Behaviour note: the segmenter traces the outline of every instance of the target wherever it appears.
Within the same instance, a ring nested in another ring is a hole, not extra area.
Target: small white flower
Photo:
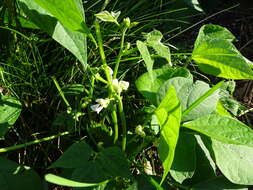
[[[96,112],[97,112],[98,115],[102,109],[108,107],[109,103],[110,103],[110,99],[106,98],[106,99],[99,98],[101,99],[98,99],[95,101],[99,104],[91,105],[91,109]]]
[[[121,81],[120,80],[119,85],[122,90],[127,90],[129,86],[129,82],[125,81]]]
[[[120,94],[123,90],[127,90],[129,86],[129,82],[125,81],[118,81],[118,79],[114,79],[113,78],[112,83],[114,90]]]

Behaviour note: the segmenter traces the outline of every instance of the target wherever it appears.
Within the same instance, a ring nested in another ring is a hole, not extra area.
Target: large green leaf
[[[194,84],[192,79],[185,78],[181,77],[175,77],[171,79],[170,79],[163,84],[159,89],[157,93],[157,102],[160,102],[166,94],[168,89],[170,85],[174,86],[177,92],[178,99],[179,99],[182,107],[182,111],[186,110],[187,108],[193,104],[196,100],[207,92],[210,88],[208,84],[204,82],[200,81],[196,81]],[[183,116],[182,121],[194,120],[204,115],[207,115],[215,111],[218,99],[219,99],[218,91],[217,91],[211,95],[198,105],[194,108],[187,114]]]
[[[248,190],[248,188],[244,186],[231,183],[231,182],[224,177],[223,176],[219,176],[219,177],[212,178],[208,180],[202,182],[194,185],[191,189],[192,190]]]
[[[214,113],[209,115],[208,115],[192,121],[184,123],[183,124],[182,126],[199,132],[212,138],[222,141],[222,142],[249,146],[249,147],[253,147],[253,130],[241,122],[231,117],[227,116],[222,116]]]
[[[21,112],[22,107],[20,102],[16,99],[11,97],[5,96],[0,95],[0,133],[0,139],[2,139],[10,127],[15,123],[19,116]]]
[[[86,164],[81,167],[77,168],[73,171],[71,179],[78,182],[94,183],[98,183],[107,179],[105,174],[103,170],[102,169],[101,165],[96,161],[90,161],[86,163]],[[93,190],[95,188],[89,188]],[[80,190],[80,188],[76,188],[79,190]],[[87,188],[84,189],[87,190]]]
[[[163,37],[162,33],[159,31],[155,30],[147,34],[147,44],[153,48],[159,56],[160,56],[166,59],[169,64],[172,65],[171,60],[171,56],[169,47],[165,46],[161,41]]]
[[[232,182],[236,184],[253,185],[253,148],[241,145],[227,144],[221,142],[214,139],[212,139],[212,143],[211,144],[215,157],[216,163],[223,174]]]
[[[210,24],[206,24],[208,25],[204,25],[200,28],[199,33],[196,40],[194,44],[195,49],[196,48],[203,42],[210,39],[217,39],[226,40],[230,42],[233,42],[235,39],[235,37],[230,31],[223,27],[218,25]]]
[[[209,179],[212,178],[216,177],[216,166],[211,154],[212,154],[208,149],[202,139],[203,138],[198,135],[195,135],[196,141],[197,141],[196,150],[196,156],[197,158],[196,163],[196,167],[195,172],[193,177],[189,180],[191,184],[193,184],[200,183]]]
[[[87,64],[87,54],[86,39],[85,35],[81,34],[82,33],[72,31],[69,29],[63,26],[56,18],[52,16],[49,12],[42,8],[32,0],[18,0],[19,5],[21,9],[33,23],[41,29],[49,34],[55,40],[67,49],[76,56],[78,60],[82,63],[84,68],[86,68]]]
[[[36,189],[37,190],[43,190],[43,186],[42,181],[38,175],[35,171],[28,167],[19,165],[14,162],[13,162],[2,157],[0,157],[0,184],[1,190],[15,190],[19,189],[32,190]]]
[[[74,31],[78,31],[86,34],[90,33],[85,23],[85,21],[79,6],[76,0],[63,0],[65,1],[59,0],[32,0],[56,18],[65,26],[69,29]]]
[[[168,89],[166,96],[165,96],[156,110],[155,113],[157,116],[160,127],[160,133],[161,131],[158,150],[160,158],[162,162],[164,169],[164,171],[161,183],[165,180],[166,177],[170,170],[172,163],[174,159],[175,151],[179,134],[179,131],[181,119],[181,109],[179,100],[178,100],[176,91],[174,87],[170,86]]]
[[[150,75],[147,73],[145,73],[138,78],[135,82],[136,85],[139,92],[153,104],[156,105],[157,103],[156,98],[156,94],[161,85],[166,81],[171,78],[179,76],[188,78],[192,78],[192,76],[188,70],[183,68],[170,68],[164,67],[166,68],[156,69],[152,71],[153,79],[153,83],[149,82],[151,81]]]
[[[208,74],[220,77],[231,79],[253,79],[253,72],[249,64],[246,60],[235,47],[232,43],[226,40],[218,39],[214,38],[206,40],[201,43],[196,47],[195,47],[192,55],[192,59],[198,64],[201,71]]]
[[[99,152],[97,162],[98,160],[98,162],[106,174],[110,176],[117,177],[117,176],[126,177],[126,178],[130,176],[131,175],[130,170],[127,159],[126,158],[121,150],[117,147],[109,147]]]
[[[185,179],[190,178],[193,176],[196,168],[196,153],[195,149],[196,141],[194,136],[186,133],[181,132],[178,141],[176,148],[173,164],[172,164],[170,172],[171,175],[177,182],[182,183]]]
[[[51,167],[70,168],[76,168],[84,166],[89,159],[93,151],[92,150],[89,145],[88,146],[85,142],[81,141],[82,142],[77,142],[73,144],[64,152],[62,156],[51,165]]]

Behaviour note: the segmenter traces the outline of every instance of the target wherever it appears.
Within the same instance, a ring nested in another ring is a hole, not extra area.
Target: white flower
[[[127,90],[129,86],[129,82],[125,81],[121,81],[120,80],[119,85],[122,90]]]
[[[98,104],[91,105],[91,109],[96,112],[97,112],[98,115],[100,111],[104,108],[108,107],[109,103],[110,103],[110,99],[108,98],[104,99],[100,98],[101,99],[96,99],[96,101]]]
[[[112,83],[114,90],[120,94],[123,90],[127,90],[129,86],[129,82],[125,81],[118,81],[118,79],[114,79],[113,78]]]

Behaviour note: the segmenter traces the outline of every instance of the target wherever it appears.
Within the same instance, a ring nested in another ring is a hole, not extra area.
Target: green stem
[[[115,66],[113,76],[114,80],[116,78],[120,62],[121,58],[123,54],[123,50],[124,46],[125,36],[127,29],[127,28],[126,26],[123,30],[121,39],[120,50],[118,57],[117,57]]]
[[[69,111],[69,108],[71,111],[71,107],[64,94],[62,91],[60,86],[59,85],[59,84],[54,76],[53,75],[52,79],[56,87],[60,94],[60,95],[64,101]]]
[[[224,81],[222,81],[220,82],[207,91],[207,92],[200,97],[192,104],[182,113],[182,116],[185,116],[186,115],[193,109],[201,103],[207,98],[211,95],[218,89],[223,85]]]
[[[124,111],[123,107],[122,98],[119,96],[117,96],[118,100],[119,113],[120,115],[122,127],[122,151],[124,152],[126,149],[126,144],[127,136],[126,138],[127,133],[126,124],[126,120]]]
[[[113,97],[112,96],[113,89],[112,82],[112,78],[109,71],[108,66],[106,62],[106,57],[104,52],[103,43],[100,27],[99,22],[97,19],[95,22],[96,37],[97,36],[99,50],[101,58],[101,63],[102,61],[104,71],[106,76],[107,82],[108,80],[109,92],[109,98]],[[112,112],[112,117],[114,125],[114,142],[115,144],[118,138],[118,127],[117,114],[115,108]]]
[[[47,137],[40,139],[39,139],[32,141],[22,144],[8,147],[2,148],[0,148],[0,153],[8,152],[11,151],[16,150],[32,145],[37,144],[43,142],[52,140],[61,136],[64,136],[70,134],[70,132],[65,132],[55,135]]]

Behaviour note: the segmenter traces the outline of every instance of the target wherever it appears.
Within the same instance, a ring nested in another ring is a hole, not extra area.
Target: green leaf
[[[61,23],[69,29],[75,31],[81,32],[85,34],[89,34],[90,33],[88,27],[86,26],[84,18],[82,14],[82,11],[80,11],[80,7],[77,2],[79,1],[74,0],[63,0],[65,1],[59,0],[34,0],[34,2],[51,14],[53,16],[58,19]]]
[[[97,161],[98,161],[105,173],[106,173],[111,176],[116,177],[120,176],[123,177],[128,177],[131,175],[130,170],[127,159],[126,158],[120,148],[116,147],[110,147],[105,149],[104,149],[100,152],[99,152]]]
[[[118,21],[117,20],[121,12],[120,11],[116,12],[111,12],[111,13],[107,11],[103,11],[94,15],[96,16],[96,17],[105,22],[112,22],[118,25],[119,25]]]
[[[153,64],[154,62],[150,55],[147,47],[145,43],[140,41],[137,41],[137,47],[140,52],[141,55],[146,65],[148,73],[149,73],[149,76],[151,80],[150,82],[153,83],[154,81],[153,74],[152,70],[153,72]]]
[[[182,111],[184,111],[188,108],[199,98],[207,92],[210,88],[208,84],[204,82],[200,81],[196,81],[194,84],[192,79],[190,79],[179,77],[175,77],[171,79],[170,79],[163,84],[159,89],[157,93],[157,102],[161,101],[165,95],[167,91],[169,86],[172,85],[174,86],[177,92],[178,99],[180,100]],[[207,115],[211,113],[216,110],[216,108],[217,102],[219,98],[218,91],[217,91],[211,95],[202,102],[199,104],[194,108],[187,114],[186,114],[182,117],[182,121],[187,121],[196,119],[204,115]]]
[[[51,183],[64,186],[71,187],[92,187],[97,186],[108,183],[109,182],[108,180],[98,183],[86,183],[78,182],[68,179],[58,176],[57,176],[53,174],[46,174],[45,176],[45,180]]]
[[[155,30],[147,34],[147,44],[153,48],[159,56],[160,56],[166,59],[168,63],[172,66],[171,60],[171,56],[169,47],[165,46],[161,41],[163,37],[162,33],[159,31]]]
[[[41,29],[48,33],[51,37],[67,49],[76,56],[77,59],[82,63],[84,68],[86,68],[87,64],[87,54],[86,39],[85,35],[81,34],[82,33],[72,31],[69,29],[63,26],[56,18],[52,16],[49,12],[42,8],[32,0],[18,0],[18,3],[21,9],[33,23]]]
[[[221,142],[250,146],[248,147],[253,147],[253,130],[241,122],[231,117],[227,116],[222,116],[214,113],[189,122],[183,123],[183,125],[182,126],[199,132],[205,135],[218,140],[223,141]]]
[[[77,142],[73,144],[64,152],[62,156],[51,165],[51,168],[59,167],[62,168],[76,168],[81,167],[88,162],[89,159],[93,151],[92,150],[89,145],[82,141],[81,142]]]
[[[206,73],[214,76],[221,77],[229,79],[253,79],[253,72],[250,66],[243,56],[238,51],[232,43],[226,40],[218,39],[213,39],[205,40],[196,47],[195,47],[192,55],[192,59],[199,65],[200,70]]]
[[[4,136],[10,127],[15,123],[19,116],[21,112],[22,106],[20,102],[16,99],[11,97],[5,96],[0,95],[0,133],[0,139],[3,139],[4,137]]]
[[[203,42],[207,40],[214,39],[218,39],[225,40],[229,42],[233,42],[235,39],[235,37],[230,31],[223,27],[218,25],[210,24],[206,24],[208,25],[204,25],[200,28],[199,33],[195,42],[194,47],[196,48]]]
[[[72,174],[72,179],[76,181],[82,182],[93,183],[98,183],[98,182],[106,180],[106,176],[100,164],[95,160],[96,161],[91,161],[87,162],[81,167],[75,169]]]
[[[211,144],[215,157],[216,163],[223,174],[232,182],[236,184],[249,185],[253,185],[253,148],[251,147],[244,146],[240,145],[228,144],[223,143],[214,139],[212,139],[212,144]]]
[[[208,180],[202,182],[194,185],[191,189],[192,190],[247,190],[249,189],[245,186],[234,184],[232,183],[224,177],[223,176],[219,176],[219,177],[212,178]]]
[[[166,177],[170,170],[174,157],[176,147],[179,134],[179,131],[181,119],[181,109],[179,100],[178,100],[176,91],[174,87],[170,86],[168,89],[166,96],[165,96],[156,110],[155,113],[157,116],[159,122],[161,134],[160,135],[159,147],[158,148],[159,155],[163,165],[164,171],[161,183],[165,180]]]
[[[204,143],[202,139],[203,137],[199,135],[195,135],[196,141],[197,141],[196,150],[196,158],[197,156],[196,164],[197,162],[196,167],[194,175],[190,180],[190,182],[191,184],[200,183],[211,178],[217,177],[216,176],[216,166],[211,154],[213,152],[210,152]]]
[[[19,189],[32,190],[36,189],[37,190],[43,190],[42,180],[40,178],[36,172],[30,168],[26,166],[19,165],[16,163],[12,161],[6,159],[2,157],[0,157],[0,184],[1,190],[15,190]]]
[[[138,78],[135,82],[136,85],[139,92],[153,104],[156,105],[157,103],[156,98],[156,94],[161,85],[166,81],[171,78],[179,76],[188,78],[192,78],[192,76],[188,70],[184,68],[169,68],[165,67],[167,68],[156,69],[152,71],[153,79],[154,82],[153,83],[149,82],[151,81],[150,75],[147,73],[145,73]]]
[[[179,136],[178,142],[176,147],[174,159],[170,172],[171,176],[178,182],[181,183],[186,179],[191,178],[194,174],[196,167],[196,150],[195,152],[196,141],[194,136],[181,132]]]

